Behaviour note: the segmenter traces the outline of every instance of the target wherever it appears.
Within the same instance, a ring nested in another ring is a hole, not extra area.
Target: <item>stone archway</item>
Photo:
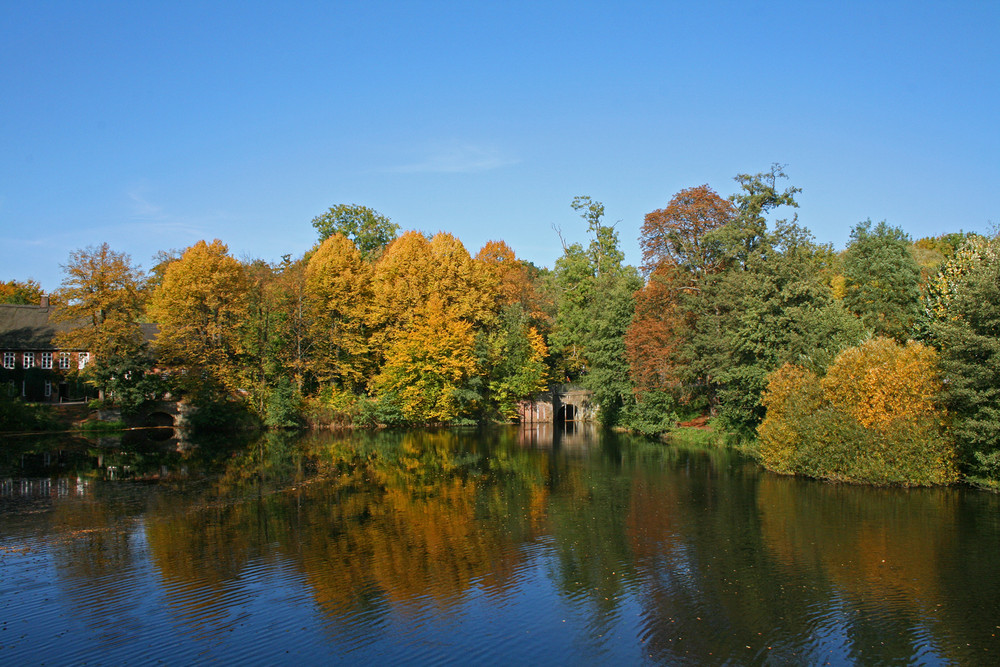
[[[580,410],[573,404],[567,403],[560,406],[556,416],[556,421],[559,423],[576,422],[580,417]]]
[[[175,417],[167,412],[161,411],[154,411],[147,415],[144,420],[144,426],[151,427],[175,427]]]

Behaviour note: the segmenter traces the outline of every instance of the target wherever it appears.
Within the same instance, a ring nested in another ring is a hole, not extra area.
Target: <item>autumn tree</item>
[[[55,344],[64,349],[86,350],[93,355],[93,360],[84,371],[88,382],[97,387],[102,398],[112,399],[127,413],[137,408],[156,387],[144,377],[153,362],[143,341],[139,322],[143,312],[142,286],[144,277],[139,267],[133,265],[128,254],[114,251],[106,244],[73,251],[67,264],[63,266],[64,278],[58,294],[59,305],[54,314],[54,320],[76,323],[76,327],[56,335]]]
[[[367,308],[371,300],[371,266],[364,262],[362,255],[347,237],[338,232],[326,239],[308,262],[305,277],[305,285],[311,344],[308,368],[321,384],[333,384],[339,388],[353,392],[362,390],[367,379],[369,347],[366,332]]]
[[[445,300],[433,294],[425,304],[419,307],[410,325],[399,331],[391,338],[385,353],[385,362],[377,376],[372,379],[373,394],[382,402],[398,406],[403,419],[408,423],[447,422],[475,411],[476,407],[463,401],[460,392],[477,370],[474,352],[474,334],[472,324],[448,309]]]
[[[846,307],[877,335],[890,336],[902,342],[911,336],[920,311],[919,297],[920,269],[909,250],[910,239],[901,229],[889,226],[884,220],[873,227],[870,219],[855,226],[843,262],[845,285],[844,303]]]
[[[660,282],[641,303],[630,341],[633,376],[649,382],[662,378],[682,390],[681,398],[692,408],[709,408],[731,430],[750,435],[765,414],[760,399],[769,372],[786,362],[802,363],[822,371],[840,349],[857,342],[860,329],[834,298],[826,276],[834,253],[826,246],[817,246],[809,233],[792,218],[768,221],[781,208],[797,208],[795,187],[780,188],[778,181],[786,177],[779,164],[764,173],[736,175],[740,190],[729,199],[730,208],[722,204],[705,189],[698,189],[700,197],[681,196],[676,209],[685,214],[675,222],[680,229],[707,229],[696,244],[679,233],[672,237],[661,233],[647,247],[660,248],[657,272],[650,277]],[[691,212],[685,204],[699,201],[709,212]],[[643,327],[644,321],[657,320],[656,307],[663,308],[660,325]],[[672,356],[660,361],[658,349]],[[691,254],[680,254],[685,247]]]
[[[354,204],[338,204],[313,219],[312,225],[318,231],[320,244],[331,236],[339,233],[351,240],[366,260],[375,259],[392,242],[399,230],[399,226],[383,215],[368,207]]]
[[[530,280],[526,264],[518,259],[512,249],[502,241],[489,241],[476,255],[475,262],[481,288],[488,297],[490,316],[482,319],[477,329],[475,345],[479,375],[470,379],[468,388],[480,397],[481,419],[510,420],[515,416],[518,402],[544,389],[548,376],[546,362],[548,350],[538,326],[544,316],[541,312],[534,286]]]
[[[227,246],[217,239],[210,243],[201,241],[185,250],[181,258],[167,267],[162,283],[152,294],[148,314],[160,326],[156,344],[162,363],[186,371],[182,385],[186,390],[195,392],[217,388],[236,390],[238,386],[240,356],[243,352],[240,329],[246,314],[248,282],[244,267],[229,255]]]
[[[643,268],[648,278],[646,284],[636,296],[636,313],[626,337],[633,382],[640,393],[677,390],[681,384],[679,374],[682,364],[680,354],[696,313],[684,296],[700,291],[702,281],[721,270],[724,257],[720,244],[713,242],[708,235],[733,221],[736,211],[731,202],[722,198],[706,185],[681,190],[663,209],[658,209],[646,215],[641,231],[640,244],[643,250]]]
[[[142,340],[138,324],[143,307],[140,291],[143,278],[141,270],[132,264],[130,256],[125,253],[113,251],[106,242],[99,246],[73,251],[67,264],[63,266],[64,276],[59,294],[61,305],[55,313],[56,320],[80,322],[81,326],[59,336],[58,345],[67,349],[89,350],[97,357],[129,353],[137,349]]]
[[[44,293],[39,283],[31,278],[26,281],[11,280],[9,281],[0,281],[0,303],[20,305],[39,304]]]
[[[640,242],[643,252],[643,270],[648,275],[672,269],[678,269],[690,279],[716,272],[720,267],[722,259],[721,248],[706,237],[708,233],[721,228],[733,221],[736,211],[732,203],[720,197],[707,184],[679,191],[665,207],[646,214],[640,233]]]
[[[947,484],[957,480],[955,449],[945,430],[946,414],[941,403],[943,386],[936,351],[919,343],[900,344],[889,338],[875,338],[841,352],[823,377],[803,367],[787,364],[770,374],[763,402],[768,414],[759,427],[761,459],[765,466],[778,472],[804,474],[816,477],[876,484],[920,485]]]

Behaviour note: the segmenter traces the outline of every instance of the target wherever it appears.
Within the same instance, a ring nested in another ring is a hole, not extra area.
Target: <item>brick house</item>
[[[52,341],[56,334],[77,328],[87,323],[78,321],[53,321],[52,316],[56,308],[50,305],[48,297],[42,297],[41,305],[22,305],[0,304],[0,391],[33,402],[61,402],[96,398],[96,390],[78,379],[78,372],[93,361],[93,356],[88,350],[66,350],[57,348]],[[155,334],[155,325],[142,325],[144,338],[149,339]]]

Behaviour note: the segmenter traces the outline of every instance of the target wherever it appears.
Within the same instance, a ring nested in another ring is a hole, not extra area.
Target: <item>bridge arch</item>
[[[519,415],[521,424],[538,423],[564,423],[593,421],[596,417],[598,406],[594,403],[592,392],[573,385],[554,385],[547,391],[537,395],[532,399],[521,403],[519,409]]]

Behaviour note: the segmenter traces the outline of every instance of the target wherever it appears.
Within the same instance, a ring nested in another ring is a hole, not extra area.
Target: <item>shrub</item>
[[[276,387],[271,390],[267,397],[264,423],[268,427],[274,429],[287,429],[301,426],[303,419],[303,400],[298,388],[287,378],[281,378]]]
[[[674,396],[667,392],[658,390],[650,390],[638,395],[635,401],[627,403],[623,408],[620,420],[621,424],[630,430],[646,435],[655,436],[671,431],[676,425],[679,419],[677,401]]]
[[[4,391],[0,391],[0,431],[25,431],[52,430],[59,427],[52,414],[51,409],[46,406],[31,405],[23,402],[20,398],[11,397]]]
[[[763,400],[768,414],[758,430],[760,438],[759,458],[764,466],[776,472],[853,482],[887,485],[930,485],[951,483],[957,479],[955,447],[945,432],[946,414],[939,404],[942,388],[936,354],[931,348],[912,342],[904,346],[885,338],[877,338],[841,352],[822,379],[805,369],[787,364],[771,374]]]
[[[322,389],[317,396],[306,398],[304,402],[305,419],[312,428],[340,427],[347,427],[357,423],[359,414],[358,397],[346,391],[340,390],[332,386],[327,386]]]

